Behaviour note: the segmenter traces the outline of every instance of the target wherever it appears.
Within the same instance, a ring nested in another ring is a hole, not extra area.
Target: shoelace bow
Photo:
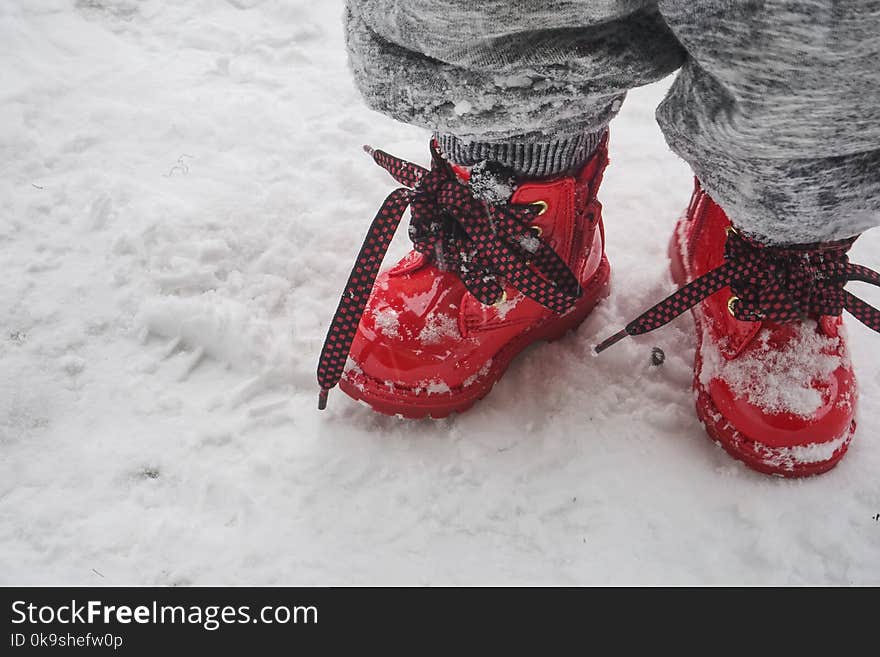
[[[686,285],[636,318],[623,329],[596,346],[595,351],[599,353],[626,337],[646,333],[663,326],[711,295],[727,286],[731,288],[732,296],[728,307],[735,318],[745,321],[773,320],[780,322],[791,322],[824,315],[837,316],[845,309],[873,330],[880,331],[880,311],[843,288],[850,281],[861,281],[880,286],[880,274],[866,267],[850,263],[847,252],[857,237],[833,242],[798,245],[766,246],[731,229],[725,245],[725,263]]]
[[[505,282],[549,309],[561,314],[570,309],[581,295],[580,285],[569,267],[531,225],[541,210],[534,204],[507,204],[489,205],[474,196],[472,190],[458,179],[451,166],[431,143],[432,165],[430,170],[369,147],[364,149],[402,185],[387,197],[371,224],[342,295],[327,334],[318,365],[319,409],[325,408],[329,392],[341,379],[351,346],[384,257],[407,207],[411,210],[409,234],[415,250],[430,258],[440,269],[456,273],[470,292],[483,304],[494,304],[503,298]]]

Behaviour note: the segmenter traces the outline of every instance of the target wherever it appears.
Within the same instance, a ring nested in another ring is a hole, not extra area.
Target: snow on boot
[[[874,330],[880,330],[880,312],[843,289],[848,281],[856,280],[880,285],[880,274],[849,262],[847,252],[857,237],[834,242],[799,245],[765,245],[735,230],[725,213],[697,183],[686,216],[679,221],[670,245],[673,278],[683,287],[596,348],[600,352],[626,335],[636,335],[658,328],[692,307],[697,333],[694,385],[697,413],[711,437],[734,457],[763,473],[794,477],[818,474],[831,469],[845,454],[854,432],[857,392],[841,316],[844,308]]]
[[[516,355],[535,341],[557,339],[580,324],[608,292],[610,268],[605,256],[601,206],[596,195],[607,161],[607,137],[588,162],[575,173],[550,178],[514,180],[506,193],[477,167],[471,170],[448,163],[433,142],[431,170],[399,160],[381,151],[367,151],[405,187],[391,193],[372,224],[330,327],[318,367],[319,407],[325,407],[328,391],[339,381],[342,391],[381,412],[413,418],[442,417],[466,409],[489,393]],[[393,268],[375,277],[398,223],[407,207],[412,211],[409,234],[415,248]]]

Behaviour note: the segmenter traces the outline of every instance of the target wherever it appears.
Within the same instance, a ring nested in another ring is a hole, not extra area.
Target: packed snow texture
[[[597,584],[620,583],[880,584],[880,353],[877,336],[850,319],[851,349],[862,387],[859,430],[845,461],[827,476],[791,482],[752,473],[710,442],[694,414],[691,386],[694,337],[690,318],[592,357],[590,347],[672,289],[665,256],[667,236],[690,194],[690,171],[665,148],[652,114],[669,83],[634,91],[612,127],[611,165],[602,190],[614,292],[574,335],[527,351],[488,398],[460,417],[416,422],[380,416],[335,390],[326,413],[316,411],[315,365],[326,329],[368,223],[392,185],[361,151],[363,142],[426,164],[428,135],[365,110],[347,72],[338,2],[294,0],[143,0],[19,0],[0,3],[0,258],[4,264],[0,293],[0,584]],[[876,267],[880,234],[870,233],[853,248],[853,260]],[[650,366],[654,345],[667,354],[663,366]],[[404,254],[408,243],[402,229],[391,256]]]

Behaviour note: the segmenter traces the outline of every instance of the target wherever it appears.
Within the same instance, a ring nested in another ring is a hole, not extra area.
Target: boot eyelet
[[[532,225],[530,228],[536,232],[536,236],[540,238],[543,234],[543,228],[537,225]]]
[[[549,207],[548,202],[541,200],[530,203],[529,205],[535,206],[539,207],[538,216],[540,216],[546,213]]]
[[[497,307],[506,302],[507,301],[507,297],[506,290],[503,290],[501,294],[497,300],[492,304],[493,307]]]
[[[738,231],[732,226],[734,225],[729,225],[725,227],[725,232],[728,237],[732,234],[738,234]]]
[[[731,316],[736,317],[734,309],[735,308],[735,304],[739,302],[740,298],[736,296],[731,296],[727,303],[727,307],[729,312]]]

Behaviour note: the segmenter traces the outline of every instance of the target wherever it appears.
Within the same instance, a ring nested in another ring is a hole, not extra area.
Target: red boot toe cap
[[[821,381],[812,381],[809,385],[791,390],[773,390],[760,396],[733,390],[730,383],[721,378],[713,378],[707,386],[712,405],[735,429],[749,438],[771,448],[787,448],[836,441],[847,432],[853,419],[856,393],[853,372],[848,366],[841,366]]]

